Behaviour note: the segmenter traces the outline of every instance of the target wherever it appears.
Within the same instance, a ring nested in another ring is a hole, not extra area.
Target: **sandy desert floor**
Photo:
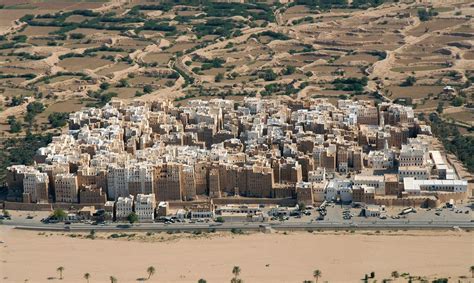
[[[449,277],[458,280],[459,276],[468,276],[463,282],[470,282],[469,266],[474,265],[474,237],[468,232],[398,232],[368,235],[359,231],[353,234],[343,232],[321,233],[293,232],[286,235],[281,232],[277,234],[263,234],[259,233],[246,235],[214,234],[197,238],[186,237],[179,239],[150,242],[145,242],[138,240],[77,239],[59,234],[40,235],[36,232],[15,230],[5,226],[0,226],[0,238],[3,242],[0,247],[0,282],[45,282],[58,282],[56,268],[63,265],[65,269],[63,282],[85,282],[82,275],[87,272],[91,274],[91,282],[109,282],[108,277],[113,275],[121,282],[135,282],[140,278],[146,277],[146,268],[151,265],[156,267],[157,273],[148,282],[197,282],[201,277],[210,282],[229,282],[232,277],[231,269],[235,264],[242,268],[241,278],[246,282],[300,282],[311,279],[313,269],[321,269],[323,276],[319,282],[357,282],[366,273],[375,271],[377,279],[389,278],[392,271],[396,270],[400,273],[406,272],[412,275],[433,277]]]

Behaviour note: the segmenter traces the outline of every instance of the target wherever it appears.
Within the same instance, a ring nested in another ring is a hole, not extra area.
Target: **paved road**
[[[383,230],[390,229],[451,229],[454,227],[458,227],[462,229],[474,229],[474,222],[462,221],[409,221],[405,220],[401,221],[384,220],[386,221],[360,222],[357,223],[353,221],[339,222],[274,222],[257,223],[243,222],[224,223],[220,224],[214,223],[177,223],[173,224],[151,223],[143,223],[131,225],[113,223],[105,225],[93,225],[80,223],[68,225],[70,231],[82,232],[91,230],[102,231],[193,231],[226,230],[238,229],[245,230],[257,230],[262,229],[262,226],[267,226],[277,230],[291,230],[346,229],[379,229]],[[5,221],[4,225],[14,226],[19,229],[54,231],[55,230],[65,230],[66,225],[60,223],[56,224],[49,224],[17,222],[13,220],[11,221]],[[124,225],[128,227],[124,229]]]

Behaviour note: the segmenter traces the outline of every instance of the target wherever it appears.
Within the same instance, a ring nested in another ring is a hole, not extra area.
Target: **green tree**
[[[100,89],[105,90],[106,90],[110,87],[110,83],[106,82],[104,82],[100,84]]]
[[[437,107],[436,112],[438,112],[440,114],[443,112],[444,108],[444,102],[439,102]]]
[[[67,124],[67,120],[69,116],[69,113],[65,112],[54,112],[48,115],[48,120],[52,127],[55,128],[59,128],[64,126]]]
[[[138,222],[138,216],[133,212],[129,214],[127,218],[128,221],[132,224],[136,222]]]
[[[300,211],[304,211],[306,209],[306,205],[303,203],[302,203],[298,204],[298,206]]]
[[[156,273],[156,271],[155,267],[151,266],[150,265],[147,269],[148,277],[147,279],[151,279],[149,278]]]
[[[313,276],[316,281],[316,283],[317,283],[319,279],[322,275],[322,272],[318,269],[313,271]]]
[[[60,278],[58,279],[62,280],[63,278],[63,272],[65,268],[63,266],[59,266],[56,270],[58,273],[59,271]]]
[[[109,278],[111,283],[117,283],[118,282],[117,278],[113,277],[115,276],[110,276]]]
[[[215,82],[221,82],[223,80],[224,76],[222,73],[218,73],[215,77]]]
[[[410,76],[406,78],[404,82],[402,82],[400,86],[406,87],[407,86],[413,86],[416,82],[417,81],[415,77],[414,76]]]
[[[53,217],[59,220],[63,220],[64,219],[68,216],[67,215],[65,211],[59,208],[57,209],[55,209],[52,214]]]
[[[17,121],[15,116],[11,115],[7,117],[7,121],[10,126],[10,133],[17,133],[21,132],[22,128],[22,127],[21,123]]]
[[[208,282],[204,279],[200,279],[199,278],[198,283],[206,283]]]
[[[128,81],[124,78],[120,79],[117,85],[117,87],[121,88],[128,87],[129,87],[129,85]]]
[[[153,91],[153,87],[150,85],[145,85],[143,88],[143,92],[147,94],[152,93]]]
[[[224,223],[225,221],[225,220],[222,216],[218,216],[220,217],[217,217],[215,221],[220,223]]]
[[[89,280],[91,276],[89,273],[85,273],[83,276],[83,277],[87,282],[88,283],[89,283]]]
[[[459,97],[454,98],[451,103],[453,106],[457,107],[462,106],[464,102],[463,98],[458,96]]]
[[[234,276],[234,277],[238,277],[239,276],[241,272],[241,268],[238,266],[234,266],[232,272]]]
[[[392,270],[391,277],[395,278],[399,278],[399,274],[398,271],[393,271]]]
[[[35,115],[43,112],[45,109],[44,105],[40,102],[35,102],[37,101],[33,102],[32,102],[27,105],[27,112],[33,113]]]
[[[296,67],[292,66],[287,66],[283,71],[283,75],[290,75],[294,73],[295,73],[296,69]]]
[[[469,269],[471,273],[471,277],[474,278],[474,266],[470,266],[470,269]]]
[[[259,75],[259,77],[264,79],[266,81],[273,81],[277,78],[277,74],[271,69],[266,69],[263,74]]]
[[[241,272],[241,268],[238,266],[234,266],[232,270],[232,272],[234,276],[231,280],[231,283],[242,283],[243,281],[239,278],[238,278]]]

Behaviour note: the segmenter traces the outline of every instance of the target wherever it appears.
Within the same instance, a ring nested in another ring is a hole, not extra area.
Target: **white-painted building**
[[[425,143],[418,141],[415,139],[411,139],[409,144],[403,145],[400,151],[399,162],[399,166],[422,166],[426,165],[429,157],[428,147]]]
[[[360,186],[363,185],[367,185],[367,186],[375,188],[375,194],[378,195],[385,195],[385,180],[383,175],[355,175],[354,178],[354,185]]]
[[[135,200],[135,212],[138,217],[139,221],[154,220],[155,208],[156,201],[155,200],[155,194],[138,194]]]
[[[404,167],[399,167],[399,179],[402,180],[408,177],[412,177],[416,180],[428,180],[430,177],[430,168],[427,166],[402,166]]]
[[[134,198],[131,194],[127,197],[118,197],[118,198],[115,205],[115,214],[117,219],[124,219],[128,217],[133,211],[133,202]]]
[[[459,193],[466,193],[468,184],[467,180],[416,180],[412,177],[407,177],[409,178],[404,178],[403,182],[404,186],[404,191],[411,195],[420,195],[424,191],[437,191]]]
[[[315,170],[311,171],[308,172],[308,182],[322,182],[326,180],[326,169],[323,167],[319,167]]]
[[[326,188],[325,196],[325,200],[328,201],[335,201],[339,200],[345,203],[353,201],[352,200],[352,185],[350,180],[348,180],[334,179],[329,182]]]

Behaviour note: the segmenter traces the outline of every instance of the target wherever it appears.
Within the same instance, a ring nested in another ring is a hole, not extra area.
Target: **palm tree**
[[[322,272],[321,271],[317,269],[318,270],[314,270],[313,275],[314,279],[315,277],[316,283],[317,283],[319,278],[322,276]]]
[[[113,277],[115,276],[110,276],[109,278],[111,283],[117,283],[118,282],[117,278]]]
[[[470,270],[472,278],[474,278],[474,266],[470,266]]]
[[[399,275],[398,271],[393,271],[391,274],[392,277],[394,278],[398,278],[399,276]]]
[[[199,278],[198,283],[206,283],[208,282],[204,279],[200,279]]]
[[[237,278],[240,274],[241,270],[239,266],[234,266],[232,272],[233,273],[235,278]]]
[[[155,267],[151,266],[150,265],[147,269],[148,277],[147,279],[150,279],[151,276],[155,274],[156,270]]]
[[[230,282],[233,283],[243,283],[243,280],[238,278],[234,278],[236,277],[232,278]]]
[[[90,277],[91,277],[89,273],[85,273],[83,277],[86,281],[87,279],[87,283],[89,283],[89,281]]]
[[[63,278],[63,274],[62,274],[64,270],[64,267],[61,266],[57,268],[56,271],[59,272],[60,276],[60,280],[64,279]]]

